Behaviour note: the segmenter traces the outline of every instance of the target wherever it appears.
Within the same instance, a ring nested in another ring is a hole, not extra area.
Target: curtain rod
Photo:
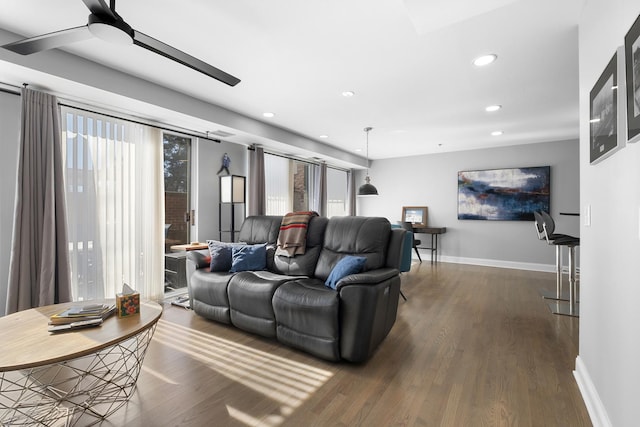
[[[6,93],[8,94],[20,96],[21,95],[20,92],[9,89],[4,88],[0,88],[0,92]]]
[[[184,135],[212,141],[218,143],[223,142],[219,139],[215,139],[192,130],[181,128],[171,128],[162,126],[158,124],[144,122],[108,113],[100,112],[74,105],[67,104],[59,102],[59,105],[77,110],[100,115],[111,118],[125,121],[136,124],[147,126],[166,131],[180,133]]]
[[[312,165],[320,165],[322,162],[314,162],[282,154],[269,151],[264,151],[264,154],[268,154],[274,156],[296,161]],[[347,172],[351,170],[349,169],[343,168],[331,165],[323,161],[322,163],[326,163],[328,168],[330,168]],[[247,149],[249,151],[255,151],[255,146],[248,146]]]
[[[76,105],[71,105],[59,102],[59,105],[90,113],[103,115],[112,118],[126,121],[137,124],[143,125],[170,132],[177,132],[187,136],[195,137],[219,143],[223,142],[219,139],[210,138],[206,135],[199,134],[194,131],[187,129],[180,129],[164,127],[156,124],[147,123],[107,113],[95,111],[87,108],[80,107]],[[15,85],[3,82],[0,82],[0,84],[17,89],[17,90],[8,89],[4,88],[0,88],[0,92],[21,96],[20,87]],[[288,159],[294,160],[313,165],[321,164],[319,162],[315,163],[307,160],[304,160],[281,154],[272,152],[265,152],[268,154]],[[349,171],[350,169],[341,168],[327,164],[327,166],[338,170]],[[249,145],[248,150],[252,151],[256,149]]]
[[[210,137],[197,131],[192,130],[179,127],[168,127],[155,123],[145,122],[131,118],[93,110],[89,108],[80,107],[77,105],[68,104],[59,101],[58,105],[90,113],[104,115],[102,116],[125,121],[132,123],[151,127],[165,131],[180,133],[184,135],[211,141],[218,143],[223,142],[219,139]],[[15,85],[3,82],[0,82],[0,84],[9,87],[7,88],[0,87],[0,92],[21,96],[20,87]],[[24,87],[28,86],[25,82]],[[64,98],[57,97],[60,99],[64,100]],[[14,88],[17,90],[11,89],[10,88]]]
[[[0,87],[0,92],[16,95],[20,96],[21,94],[20,89],[22,88],[19,86],[3,82],[0,82],[0,85],[4,85],[10,88],[6,88]]]

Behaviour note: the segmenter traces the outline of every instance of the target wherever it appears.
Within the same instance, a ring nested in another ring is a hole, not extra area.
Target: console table
[[[165,254],[165,292],[186,287],[186,260],[187,254],[186,250],[181,252],[173,252]]]
[[[208,243],[193,242],[187,244],[171,245],[171,253],[165,253],[165,292],[186,288],[187,284],[186,279],[186,262],[187,252],[197,250],[208,249]]]
[[[19,312],[0,318],[0,340],[4,348],[0,355],[0,425],[57,425],[61,423],[65,425],[90,425],[98,422],[114,412],[127,402],[133,392],[147,348],[162,312],[161,306],[152,302],[141,302],[140,314],[122,318],[113,315],[100,326],[53,334],[47,331],[50,316],[78,303],[74,302],[36,308]],[[107,300],[94,302],[114,302]]]
[[[446,233],[446,227],[413,227],[413,234],[430,234],[431,238],[431,247],[423,247],[421,246],[417,249],[426,249],[431,251],[431,262],[434,263],[434,254],[436,263],[437,262],[438,250],[438,236],[442,234]]]
[[[172,245],[170,248],[172,252],[180,252],[196,250],[208,249],[208,244],[204,243],[194,242],[188,244]]]

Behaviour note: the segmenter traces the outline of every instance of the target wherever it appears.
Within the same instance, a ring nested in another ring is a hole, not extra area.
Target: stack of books
[[[101,325],[103,321],[115,312],[116,308],[115,304],[88,304],[80,306],[72,306],[59,313],[52,315],[49,321],[49,332],[55,332],[66,331],[86,327]]]

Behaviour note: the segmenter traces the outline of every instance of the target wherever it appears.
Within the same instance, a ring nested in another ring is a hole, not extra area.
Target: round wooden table
[[[85,415],[90,415],[96,423],[122,406],[129,398],[134,389],[147,348],[162,312],[162,306],[152,302],[141,302],[140,314],[119,319],[115,314],[105,320],[101,326],[81,329],[59,333],[48,333],[49,317],[71,306],[84,304],[77,302],[36,308],[19,312],[0,318],[0,340],[3,349],[0,353],[0,425],[21,425],[37,423],[50,425],[61,419],[66,419],[66,425],[74,425]],[[96,302],[114,303],[113,299]],[[81,424],[88,425],[85,419]]]

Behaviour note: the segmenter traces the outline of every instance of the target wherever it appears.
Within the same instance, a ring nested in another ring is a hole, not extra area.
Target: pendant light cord
[[[366,150],[367,166],[367,170],[366,174],[368,178],[369,162],[369,140],[368,135],[369,137],[369,132],[374,128],[370,127],[365,127],[364,130],[366,133]]]

